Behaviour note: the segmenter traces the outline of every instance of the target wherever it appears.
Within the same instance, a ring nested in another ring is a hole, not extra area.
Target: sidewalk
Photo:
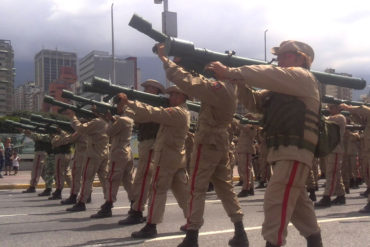
[[[15,189],[27,189],[29,186],[30,181],[31,177],[31,171],[19,171],[17,175],[3,176],[3,178],[0,178],[0,190]],[[45,184],[41,177],[39,183],[36,188],[45,188]],[[94,187],[99,187],[101,183],[97,180],[96,179],[93,184]],[[65,185],[66,188],[69,185]],[[4,174],[4,172],[1,173]],[[10,173],[13,174],[13,173],[14,172]]]
[[[19,171],[17,175],[3,176],[3,178],[0,178],[0,190],[15,189],[26,189],[29,187],[29,183],[31,178],[31,171]],[[36,188],[45,188],[45,184],[41,177],[39,183]],[[101,185],[99,181],[96,176],[93,186],[96,187],[100,187]],[[232,181],[239,181],[239,176],[234,176]],[[237,168],[238,167],[234,167],[234,174],[238,175]],[[65,185],[66,188],[69,185]],[[2,174],[4,174],[3,171]]]

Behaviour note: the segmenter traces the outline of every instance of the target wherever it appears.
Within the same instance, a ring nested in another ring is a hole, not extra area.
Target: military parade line
[[[112,217],[112,210],[120,184],[124,187],[130,202],[128,216],[117,223],[121,225],[145,224],[142,229],[131,234],[132,239],[156,239],[158,225],[163,221],[168,191],[172,191],[182,212],[184,224],[178,227],[187,234],[178,247],[198,246],[199,231],[204,222],[205,199],[207,191],[214,189],[234,227],[234,235],[228,242],[230,246],[254,246],[249,242],[244,223],[244,214],[238,198],[254,196],[254,189],[266,188],[263,207],[265,219],[260,228],[267,247],[286,245],[287,226],[292,223],[306,240],[309,247],[323,247],[321,232],[314,209],[346,204],[346,194],[366,182],[367,190],[360,194],[369,200],[359,212],[370,215],[370,124],[367,120],[370,115],[370,107],[362,102],[344,101],[319,93],[319,83],[337,85],[354,89],[363,89],[367,83],[363,79],[320,72],[310,71],[315,52],[308,44],[288,39],[270,51],[277,57],[275,64],[235,56],[233,52],[221,53],[194,47],[193,43],[168,36],[152,28],[151,23],[134,14],[129,25],[158,42],[152,49],[163,63],[166,76],[174,85],[167,88],[157,81],[150,79],[143,82],[144,92],[113,85],[110,81],[95,77],[92,81],[83,83],[83,90],[105,96],[103,101],[91,100],[64,90],[62,97],[76,102],[70,105],[45,95],[44,102],[60,107],[59,112],[68,116],[70,121],[57,120],[36,115],[18,122],[7,120],[6,124],[21,131],[35,141],[35,153],[29,188],[23,193],[35,193],[40,177],[45,181],[45,189],[38,196],[47,196],[49,200],[60,200],[69,212],[85,211],[91,199],[92,187],[96,174],[103,189],[104,199],[100,208],[91,218],[103,218]],[[135,176],[130,140],[133,132],[137,133],[139,158]],[[241,177],[238,186],[243,186],[239,194],[235,193],[232,178],[235,164]],[[323,197],[317,201],[316,194],[319,178],[326,179]],[[249,112],[245,115],[236,114],[237,103],[242,104]],[[61,194],[66,182],[70,188],[70,197],[62,199]],[[198,113],[198,122],[191,122],[190,111]],[[254,188],[255,178],[259,184]],[[322,103],[326,103],[327,108],[323,108]],[[55,180],[55,189],[51,191]]]

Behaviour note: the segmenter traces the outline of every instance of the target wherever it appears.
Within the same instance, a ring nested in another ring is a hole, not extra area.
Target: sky
[[[178,38],[194,42],[195,46],[221,52],[228,50],[236,50],[236,55],[260,60],[264,60],[264,35],[266,30],[267,60],[273,58],[269,51],[273,47],[279,45],[281,41],[290,39],[303,41],[312,46],[315,52],[315,59],[311,68],[318,71],[323,71],[327,68],[333,68],[338,72],[349,73],[356,77],[363,77],[370,85],[370,4],[364,0],[341,1],[323,0],[300,1],[296,0],[261,0],[257,1],[239,0],[169,0],[169,10],[177,13]],[[110,14],[111,4],[114,3],[115,52],[118,55],[145,56],[154,56],[151,51],[154,41],[129,26],[128,23],[134,12],[152,23],[154,28],[161,30],[161,20],[162,4],[154,4],[154,0],[0,0],[0,39],[11,40],[15,54],[15,61],[33,61],[34,55],[43,48],[74,52],[81,58],[92,50],[111,51],[111,18]]]

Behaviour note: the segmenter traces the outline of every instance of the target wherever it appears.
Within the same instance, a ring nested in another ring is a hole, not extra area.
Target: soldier
[[[51,194],[53,195],[47,199],[54,200],[61,199],[61,194],[64,187],[65,180],[70,187],[71,183],[71,177],[69,174],[69,164],[71,157],[71,144],[64,144],[64,139],[68,138],[68,133],[59,129],[58,128],[59,134],[54,135],[51,142],[54,151],[55,157],[55,172],[56,190]]]
[[[342,173],[342,164],[344,147],[343,146],[343,138],[346,124],[346,120],[344,116],[340,114],[340,110],[339,105],[328,104],[330,115],[327,119],[334,122],[340,127],[340,142],[330,154],[326,158],[326,172],[325,170],[326,178],[326,182],[325,189],[323,197],[319,202],[315,203],[315,207],[329,207],[333,204],[337,205],[341,205],[345,204],[345,190],[343,182]],[[331,202],[330,198],[334,193],[338,196]]]
[[[281,246],[285,244],[288,223],[291,222],[307,240],[308,246],[322,246],[321,235],[312,203],[306,192],[305,185],[311,166],[318,140],[319,111],[320,105],[318,82],[309,70],[314,57],[314,50],[308,45],[298,41],[287,40],[281,43],[279,47],[274,47],[271,52],[277,56],[278,66],[270,65],[255,65],[230,68],[218,62],[212,62],[206,67],[216,73],[216,77],[228,79],[232,82],[237,84],[240,94],[239,98],[248,110],[264,112],[264,129],[268,151],[267,160],[273,165],[273,173],[267,187],[264,202],[264,210],[265,218],[262,228],[262,235],[267,242],[265,246]],[[267,89],[255,91],[252,87]]]
[[[73,159],[71,161],[72,165],[71,166],[71,177],[72,175],[70,194],[69,198],[62,200],[61,203],[65,205],[74,204],[77,202],[77,196],[80,190],[82,173],[83,163],[87,147],[87,136],[75,131],[74,133],[65,138],[63,144],[74,143],[75,147]],[[83,119],[80,121],[85,122]]]
[[[356,106],[350,106],[345,104],[341,104],[340,107],[342,110],[346,110],[348,111],[352,114],[357,114],[361,116],[361,117],[365,117],[368,119],[367,120],[364,132],[364,137],[363,161],[362,165],[363,165],[366,171],[365,176],[365,181],[367,185],[367,189],[364,194],[364,195],[368,197],[368,202],[366,206],[358,212],[363,213],[365,213],[370,214],[370,156],[370,120],[369,122],[370,116],[370,107],[364,106],[366,105]]]
[[[135,128],[137,131],[137,137],[139,142],[138,147],[139,160],[133,184],[133,200],[131,203],[131,208],[128,217],[118,222],[121,225],[131,225],[145,222],[143,215],[144,209],[149,196],[149,192],[151,187],[153,174],[153,165],[151,161],[153,154],[153,147],[159,127],[159,123],[147,122],[145,123],[136,123]],[[165,93],[165,88],[156,80],[148,79],[140,85],[144,88],[144,92],[157,95]]]
[[[110,138],[111,144],[109,155],[109,169],[105,185],[106,191],[104,194],[105,203],[102,205],[100,210],[95,214],[91,215],[91,218],[102,218],[111,217],[113,204],[117,199],[117,195],[120,183],[122,182],[125,189],[128,195],[129,200],[133,201],[132,188],[132,173],[133,167],[130,143],[133,126],[133,119],[123,115],[125,110],[125,103],[127,99],[125,94],[118,94],[114,99],[114,103],[117,104],[117,114],[121,116],[112,116],[107,112],[107,119],[109,122],[107,133]]]
[[[240,135],[238,139],[238,143],[236,148],[237,152],[238,162],[238,170],[240,169],[239,173],[242,178],[243,182],[243,186],[241,192],[236,196],[241,197],[246,197],[250,195],[254,195],[254,185],[252,159],[252,157],[255,153],[254,141],[257,134],[257,130],[255,126],[248,124],[244,125],[240,124]]]
[[[134,119],[143,122],[155,122],[161,124],[153,148],[153,156],[152,160],[155,171],[149,205],[149,210],[146,224],[140,231],[131,233],[133,238],[151,238],[157,235],[156,225],[162,221],[164,213],[168,190],[171,189],[180,207],[183,211],[185,218],[186,216],[186,189],[188,177],[186,170],[185,141],[190,124],[190,114],[185,103],[187,98],[185,94],[175,86],[171,86],[165,91],[170,95],[169,100],[170,107],[166,108],[158,107],[154,107],[135,101],[126,101],[126,103],[134,113]]]
[[[86,211],[86,204],[92,192],[92,184],[97,173],[104,193],[106,192],[105,183],[107,172],[108,153],[109,155],[108,145],[109,139],[106,132],[108,127],[107,121],[98,113],[97,113],[95,118],[88,122],[82,124],[71,111],[69,115],[73,116],[72,122],[73,128],[82,135],[86,135],[88,140],[86,153],[84,162],[83,163],[82,182],[78,202],[72,207],[67,209],[67,211],[75,212],[80,211]]]
[[[236,195],[233,188],[230,168],[229,163],[229,148],[230,142],[228,128],[232,121],[236,108],[236,86],[220,81],[209,80],[201,76],[196,76],[177,65],[166,57],[163,44],[159,44],[157,47],[159,57],[163,62],[167,77],[170,81],[174,83],[189,96],[200,99],[202,105],[199,113],[198,128],[195,134],[195,141],[190,166],[191,173],[190,188],[190,196],[188,200],[188,216],[186,228],[187,229],[186,236],[183,241],[179,246],[181,247],[198,245],[198,238],[199,230],[203,224],[203,217],[205,205],[205,197],[209,182],[212,182],[217,195],[221,200],[227,213],[235,227],[235,233],[233,238],[229,240],[229,245],[234,246],[248,246],[249,242],[243,224],[243,214]]]
[[[23,193],[32,193],[36,192],[36,187],[39,181],[40,175],[45,182],[45,190],[38,196],[50,196],[52,188],[53,178],[53,174],[50,174],[50,170],[54,171],[54,169],[50,169],[50,164],[46,163],[47,159],[48,153],[51,153],[51,147],[50,136],[47,134],[42,134],[32,133],[28,130],[24,130],[24,134],[33,140],[35,144],[35,151],[32,168],[31,175],[30,185],[27,190],[23,191]]]

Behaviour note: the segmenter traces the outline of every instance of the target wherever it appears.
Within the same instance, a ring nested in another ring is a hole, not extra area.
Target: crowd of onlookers
[[[18,172],[19,168],[19,164],[20,158],[17,152],[14,148],[12,143],[11,142],[11,138],[6,138],[4,143],[1,139],[0,142],[0,178],[3,178],[3,175],[7,176],[7,175],[16,175]],[[12,174],[12,170],[14,173]]]

